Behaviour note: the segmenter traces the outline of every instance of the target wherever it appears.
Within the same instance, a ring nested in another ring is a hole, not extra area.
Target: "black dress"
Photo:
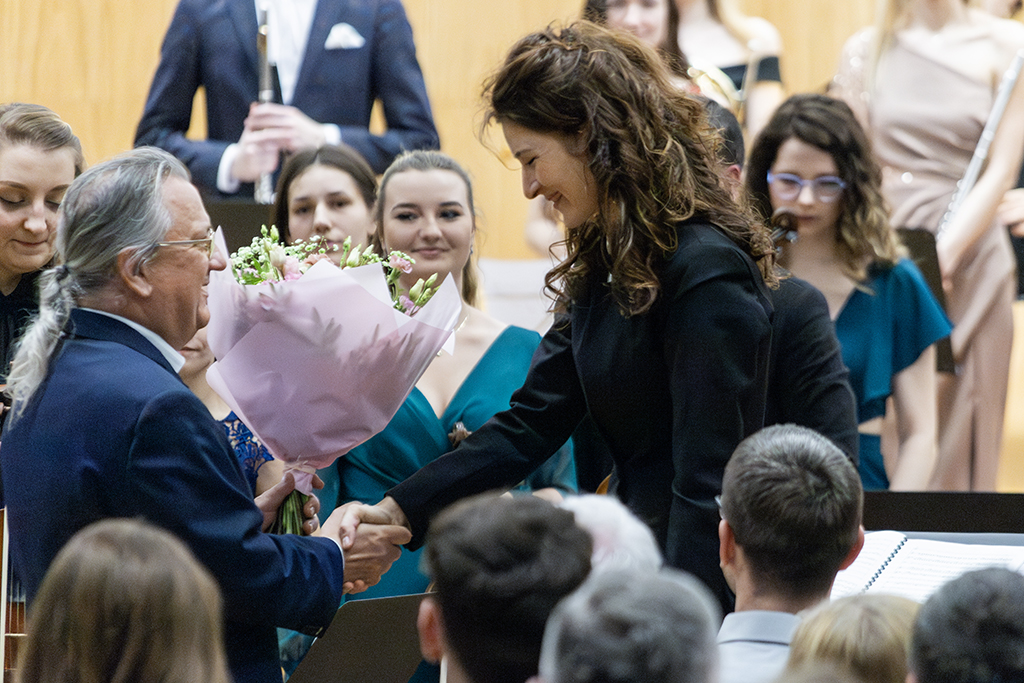
[[[452,502],[470,494],[514,485],[564,443],[588,411],[615,460],[619,498],[653,529],[670,565],[696,574],[727,606],[730,599],[718,562],[718,512],[714,497],[720,493],[723,468],[740,440],[762,427],[770,341],[771,299],[755,263],[718,228],[693,219],[679,226],[679,245],[660,272],[661,292],[646,314],[624,317],[612,297],[606,275],[595,274],[584,294],[572,303],[570,311],[544,336],[523,387],[512,396],[512,408],[497,415],[450,453],[433,462],[390,491],[413,525],[414,545],[421,543],[430,517]]]
[[[13,292],[6,296],[0,294],[0,357],[2,361],[0,368],[0,383],[5,383],[16,346],[30,319],[38,310],[38,296],[37,281],[41,270],[23,275]]]

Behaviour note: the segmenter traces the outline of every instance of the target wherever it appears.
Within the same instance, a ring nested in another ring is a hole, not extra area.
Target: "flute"
[[[973,155],[964,175],[958,183],[948,208],[939,225],[936,234],[937,241],[958,212],[966,196],[976,183],[986,160],[989,149],[1024,64],[1024,49],[1016,53],[1013,61],[1001,80],[991,111]]]
[[[259,57],[259,82],[258,103],[274,102],[274,94],[272,68],[268,55],[267,43],[268,39],[268,11],[266,3],[261,3],[258,14],[257,48]],[[257,203],[269,205],[273,203],[273,180],[271,171],[260,175],[254,187],[254,198]]]

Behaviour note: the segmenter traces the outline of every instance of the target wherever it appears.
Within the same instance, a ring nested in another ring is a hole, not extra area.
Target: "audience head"
[[[210,222],[197,191],[190,183],[188,171],[182,163],[161,149],[143,147],[118,155],[87,170],[71,184],[60,207],[56,245],[61,266],[43,274],[40,279],[40,313],[20,344],[7,385],[15,400],[13,418],[44,377],[51,354],[73,306],[80,305],[120,314],[157,333],[175,348],[182,348],[209,317],[204,288],[211,270],[225,268],[225,255],[211,251]]]
[[[593,550],[591,558],[592,572],[616,570],[630,570],[644,573],[657,571],[663,564],[663,558],[654,535],[649,526],[636,517],[623,503],[613,496],[588,494],[566,497],[558,506],[573,512],[577,524],[589,533],[593,541]]]
[[[809,429],[795,425],[776,425],[764,429],[747,438],[738,445],[725,469],[722,486],[720,535],[723,570],[735,591],[737,567],[744,567],[755,593],[800,602],[813,602],[827,597],[837,572],[855,558],[863,542],[861,519],[863,494],[857,470],[841,450],[827,438]],[[743,563],[738,562],[738,552],[742,553]]]
[[[746,168],[746,182],[755,208],[766,218],[778,211],[788,211],[798,216],[814,214],[809,219],[796,219],[797,231],[827,231],[834,236],[836,252],[852,277],[864,279],[864,260],[894,263],[901,253],[896,237],[889,225],[887,212],[881,193],[881,171],[873,156],[867,135],[846,103],[820,94],[793,95],[781,105],[754,142]]]
[[[476,303],[478,284],[471,258],[476,230],[476,218],[471,179],[467,171],[451,157],[439,151],[418,150],[401,154],[385,172],[380,182],[379,197],[375,212],[376,228],[374,242],[382,253],[394,250],[405,252],[415,260],[411,273],[402,277],[402,284],[407,289],[419,279],[426,279],[436,272],[439,283],[444,276],[450,274],[459,286],[463,300],[472,305]]]
[[[18,662],[18,683],[126,683],[142,681],[149,683],[229,683],[222,636],[221,598],[217,584],[180,541],[167,532],[138,520],[112,519],[95,523],[77,533],[55,558],[43,580],[31,610],[23,653]]]
[[[795,631],[790,646],[790,656],[786,669],[794,671],[811,662],[827,662],[848,670],[867,683],[904,683],[907,675],[907,660],[912,627],[920,606],[917,602],[900,596],[876,594],[861,594],[823,604],[805,617]]]
[[[82,171],[85,164],[80,143],[68,124],[46,107],[32,104],[13,103],[0,105],[0,293],[8,295],[16,288],[23,275],[39,270],[50,262],[54,254],[58,207],[69,185]]]
[[[422,602],[418,624],[424,657],[435,661],[448,654],[449,666],[459,666],[474,683],[521,683],[536,673],[545,622],[557,603],[581,584],[589,573],[592,542],[589,535],[575,523],[573,514],[533,496],[509,497],[481,496],[457,504],[440,513],[431,523],[424,552],[424,564],[437,592]]]
[[[720,617],[717,605],[706,588],[692,576],[674,570],[667,569],[645,575],[632,570],[601,572],[588,579],[583,586],[560,603],[548,621],[540,663],[540,679],[546,683],[710,683],[717,679],[717,650],[715,639]]]
[[[351,237],[353,247],[357,245],[368,246],[373,229],[372,212],[376,199],[377,184],[375,174],[367,162],[357,151],[346,145],[328,145],[298,151],[286,160],[278,180],[274,212],[274,220],[283,244],[290,244],[299,240],[307,242],[313,239],[322,240],[336,262],[340,261],[340,253],[331,250]]]
[[[658,50],[673,73],[688,79],[689,64],[678,43],[679,19],[679,11],[675,0],[586,0],[582,13],[583,19],[615,29],[628,31],[642,41]]]
[[[550,28],[527,36],[514,45],[502,66],[484,87],[488,108],[484,121],[500,123],[510,150],[522,165],[523,192],[528,199],[541,195],[553,201],[565,224],[567,257],[548,274],[547,281],[559,304],[566,304],[585,289],[592,273],[612,275],[612,294],[625,314],[643,313],[652,305],[659,291],[658,269],[678,243],[677,224],[695,214],[703,214],[757,260],[770,281],[773,250],[761,226],[734,203],[719,178],[718,134],[709,124],[701,102],[677,89],[664,65],[651,48],[628,33],[613,32],[589,22],[579,22],[561,29]]]
[[[785,677],[778,680],[788,683],[868,683],[859,678],[847,669],[828,662],[810,662],[795,670],[785,672]]]
[[[1002,568],[989,568],[968,572],[944,585],[924,603],[914,625],[909,662],[911,683],[981,683],[1019,681],[1024,679],[1024,575]]]

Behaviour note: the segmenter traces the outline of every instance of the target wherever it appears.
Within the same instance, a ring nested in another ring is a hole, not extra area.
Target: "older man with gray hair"
[[[691,575],[671,568],[655,572],[612,570],[593,575],[556,607],[547,623],[541,652],[539,682],[544,683],[710,683],[717,681],[717,653],[715,645],[715,630],[720,620],[719,609],[707,588]]]
[[[226,649],[234,682],[280,683],[275,626],[314,631],[329,624],[344,590],[374,584],[400,552],[394,544],[408,542],[409,533],[398,527],[373,527],[342,544],[337,513],[325,522],[319,537],[277,536],[262,531],[283,495],[264,502],[265,514],[255,505],[223,430],[175,374],[184,360],[178,352],[209,319],[205,293],[210,271],[225,268],[225,257],[214,249],[209,218],[184,166],[166,152],[142,147],[92,167],[71,184],[61,206],[57,237],[58,267],[40,276],[40,312],[17,352],[8,381],[13,403],[0,457],[12,556],[31,602],[50,562],[73,533],[93,522],[107,517],[141,517],[178,535],[217,579],[224,596]]]

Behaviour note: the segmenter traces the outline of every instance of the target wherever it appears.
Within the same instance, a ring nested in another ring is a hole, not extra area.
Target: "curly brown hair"
[[[767,218],[772,215],[767,175],[775,161],[780,147],[790,138],[796,138],[829,154],[846,186],[842,198],[842,207],[836,231],[835,253],[843,264],[845,274],[860,283],[867,279],[867,266],[875,262],[888,266],[894,265],[905,252],[890,225],[887,210],[881,192],[881,170],[873,156],[867,135],[846,103],[824,95],[807,93],[792,96],[780,106],[754,143],[746,169],[746,182],[754,208]]]
[[[721,180],[718,134],[709,124],[701,102],[673,86],[668,70],[652,48],[633,37],[582,20],[560,29],[550,27],[524,37],[513,47],[497,73],[486,81],[483,94],[488,105],[483,124],[511,122],[536,132],[582,139],[596,184],[598,215],[566,232],[567,257],[546,276],[546,286],[562,309],[581,293],[591,275],[611,275],[612,293],[624,315],[642,314],[650,309],[660,292],[659,270],[677,247],[680,224],[695,216],[714,224],[757,262],[766,281],[774,285],[774,250],[764,224],[750,211],[736,203]]]

